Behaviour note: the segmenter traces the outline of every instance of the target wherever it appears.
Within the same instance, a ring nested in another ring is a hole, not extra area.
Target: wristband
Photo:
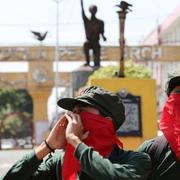
[[[49,150],[54,153],[54,149],[50,147],[46,140],[44,140],[44,142]]]

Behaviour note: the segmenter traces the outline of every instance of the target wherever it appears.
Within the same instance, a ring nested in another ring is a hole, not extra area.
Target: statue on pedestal
[[[97,6],[93,5],[92,4],[89,8],[89,10],[91,14],[91,18],[89,20],[86,15],[84,11],[83,0],[81,0],[82,16],[84,24],[86,37],[86,41],[83,46],[84,51],[86,60],[86,64],[85,62],[84,66],[90,66],[90,56],[89,52],[92,48],[93,52],[94,60],[94,67],[99,67],[100,65],[100,63],[101,47],[99,43],[100,37],[101,34],[103,39],[105,41],[106,41],[106,37],[104,35],[104,22],[101,20],[96,18]]]

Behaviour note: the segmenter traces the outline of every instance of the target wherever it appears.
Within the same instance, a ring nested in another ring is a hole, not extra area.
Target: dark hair
[[[175,77],[171,79],[170,80],[168,84],[167,91],[167,95],[169,96],[171,92],[176,86],[180,86],[180,76],[176,76],[178,77]]]

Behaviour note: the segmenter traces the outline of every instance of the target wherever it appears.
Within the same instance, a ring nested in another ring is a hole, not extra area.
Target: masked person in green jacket
[[[152,159],[152,169],[150,174],[148,178],[150,180],[180,180],[180,70],[175,70],[169,74],[168,81],[166,84],[166,92],[168,97],[165,104],[163,109],[162,114],[160,121],[160,128],[163,133],[163,135],[151,140],[145,142],[140,146],[139,151],[149,153]]]
[[[124,107],[120,98],[116,95],[100,87],[93,86],[88,88],[87,88],[78,96],[74,98],[63,98],[58,101],[59,106],[67,110],[63,118],[60,119],[53,128],[46,140],[33,151],[14,164],[4,176],[2,180],[10,180],[14,179],[19,180],[98,180],[143,180],[147,178],[151,167],[151,161],[149,156],[145,153],[122,150],[122,144],[117,136],[116,131],[122,124],[125,119]],[[56,149],[62,149],[49,157],[43,158]]]

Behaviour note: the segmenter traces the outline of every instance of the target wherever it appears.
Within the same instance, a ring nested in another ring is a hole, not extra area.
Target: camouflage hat
[[[94,107],[98,109],[104,116],[111,117],[116,130],[122,125],[125,119],[125,110],[121,100],[120,97],[102,88],[94,86],[93,86],[84,90],[81,95],[74,98],[63,98],[59,100],[58,101],[57,103],[61,108],[66,109],[72,111],[75,106],[75,105],[84,103]]]
[[[180,86],[180,70],[174,70],[174,71],[168,74],[168,80],[165,86],[165,90],[168,96],[169,96],[171,92],[176,86]]]

